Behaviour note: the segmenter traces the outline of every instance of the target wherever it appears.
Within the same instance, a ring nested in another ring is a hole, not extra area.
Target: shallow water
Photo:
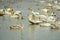
[[[22,2],[17,2],[13,3],[9,2],[8,3],[4,2],[0,2],[0,9],[2,9],[4,5],[7,5],[9,8],[9,6],[13,6],[16,10],[21,10],[23,14],[24,18],[24,20],[23,21],[19,18],[20,19],[13,19],[8,16],[10,15],[5,15],[4,17],[0,17],[0,40],[60,40],[60,30],[55,30],[57,31],[52,30],[48,27],[40,27],[40,25],[33,25],[29,24],[28,19],[27,21],[27,17],[30,12],[28,10],[29,7],[32,7],[34,11],[37,11],[38,7],[40,9],[39,13],[40,11],[40,14],[44,14],[45,13],[41,12],[41,9],[46,7],[48,5],[45,5],[49,2],[48,1],[45,3],[34,2],[33,0],[33,2],[29,1],[24,1]],[[10,25],[23,25],[20,23],[22,23],[23,22],[23,23],[24,29],[22,30],[23,29],[19,30],[10,30]],[[60,12],[56,11],[56,8],[55,11],[57,15],[57,17],[60,17],[60,13],[59,15]],[[37,6],[35,5],[38,4]],[[60,18],[59,19],[60,21]]]

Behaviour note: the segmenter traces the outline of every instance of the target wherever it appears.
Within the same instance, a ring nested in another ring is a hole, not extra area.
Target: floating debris
[[[10,30],[20,30],[22,27],[22,29],[24,28],[19,25],[11,25],[10,28]]]

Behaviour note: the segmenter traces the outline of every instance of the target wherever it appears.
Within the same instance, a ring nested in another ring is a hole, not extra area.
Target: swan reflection
[[[31,24],[28,26],[29,38],[29,40],[34,40],[35,38],[35,33],[37,28],[39,28],[39,25],[35,25]]]

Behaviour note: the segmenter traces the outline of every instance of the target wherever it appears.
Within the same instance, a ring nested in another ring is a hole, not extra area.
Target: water
[[[0,40],[60,40],[60,30],[55,30],[57,31],[52,30],[48,27],[40,27],[40,25],[33,25],[29,24],[29,23],[27,19],[28,14],[30,13],[28,9],[30,7],[32,7],[34,11],[37,11],[38,7],[40,10],[40,14],[44,14],[45,13],[41,12],[41,9],[46,7],[48,2],[46,3],[33,2],[29,1],[25,1],[21,2],[17,2],[15,3],[7,2],[9,3],[4,2],[0,2],[0,9],[2,9],[4,5],[7,5],[9,8],[9,6],[13,6],[16,10],[21,10],[23,14],[24,18],[23,25],[24,25],[24,29],[22,30],[23,29],[19,30],[10,30],[10,25],[19,25],[20,23],[20,26],[22,21],[19,17],[19,19],[12,19],[8,16],[10,15],[5,15],[4,17],[0,17]],[[60,12],[54,11],[56,12],[58,17],[60,16],[59,12],[60,14]],[[38,6],[35,5],[38,4]]]

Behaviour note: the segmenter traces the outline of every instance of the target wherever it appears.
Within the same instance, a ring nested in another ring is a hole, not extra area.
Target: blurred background
[[[16,10],[22,11],[22,16],[23,14],[24,20],[23,21],[19,18],[20,19],[13,19],[8,16],[10,15],[6,15],[2,17],[0,17],[0,40],[60,40],[60,30],[52,30],[48,27],[40,27],[40,25],[33,25],[29,24],[28,19],[27,21],[28,14],[31,12],[27,9],[30,7],[32,7],[33,11],[38,11],[38,7],[39,8],[39,12],[40,14],[44,14],[44,12],[41,12],[42,7],[43,8],[46,8],[50,2],[49,3],[50,0],[0,0],[0,9],[3,9],[4,5],[5,6],[9,7],[7,8],[12,7]],[[59,20],[60,20],[60,11],[57,11],[57,8],[60,7],[60,0],[52,0],[53,1],[53,5],[57,7],[54,7],[54,11],[56,14]],[[21,25],[22,24],[24,27],[24,29],[16,30],[10,30],[10,26],[13,25]],[[22,23],[23,22],[23,25]]]

